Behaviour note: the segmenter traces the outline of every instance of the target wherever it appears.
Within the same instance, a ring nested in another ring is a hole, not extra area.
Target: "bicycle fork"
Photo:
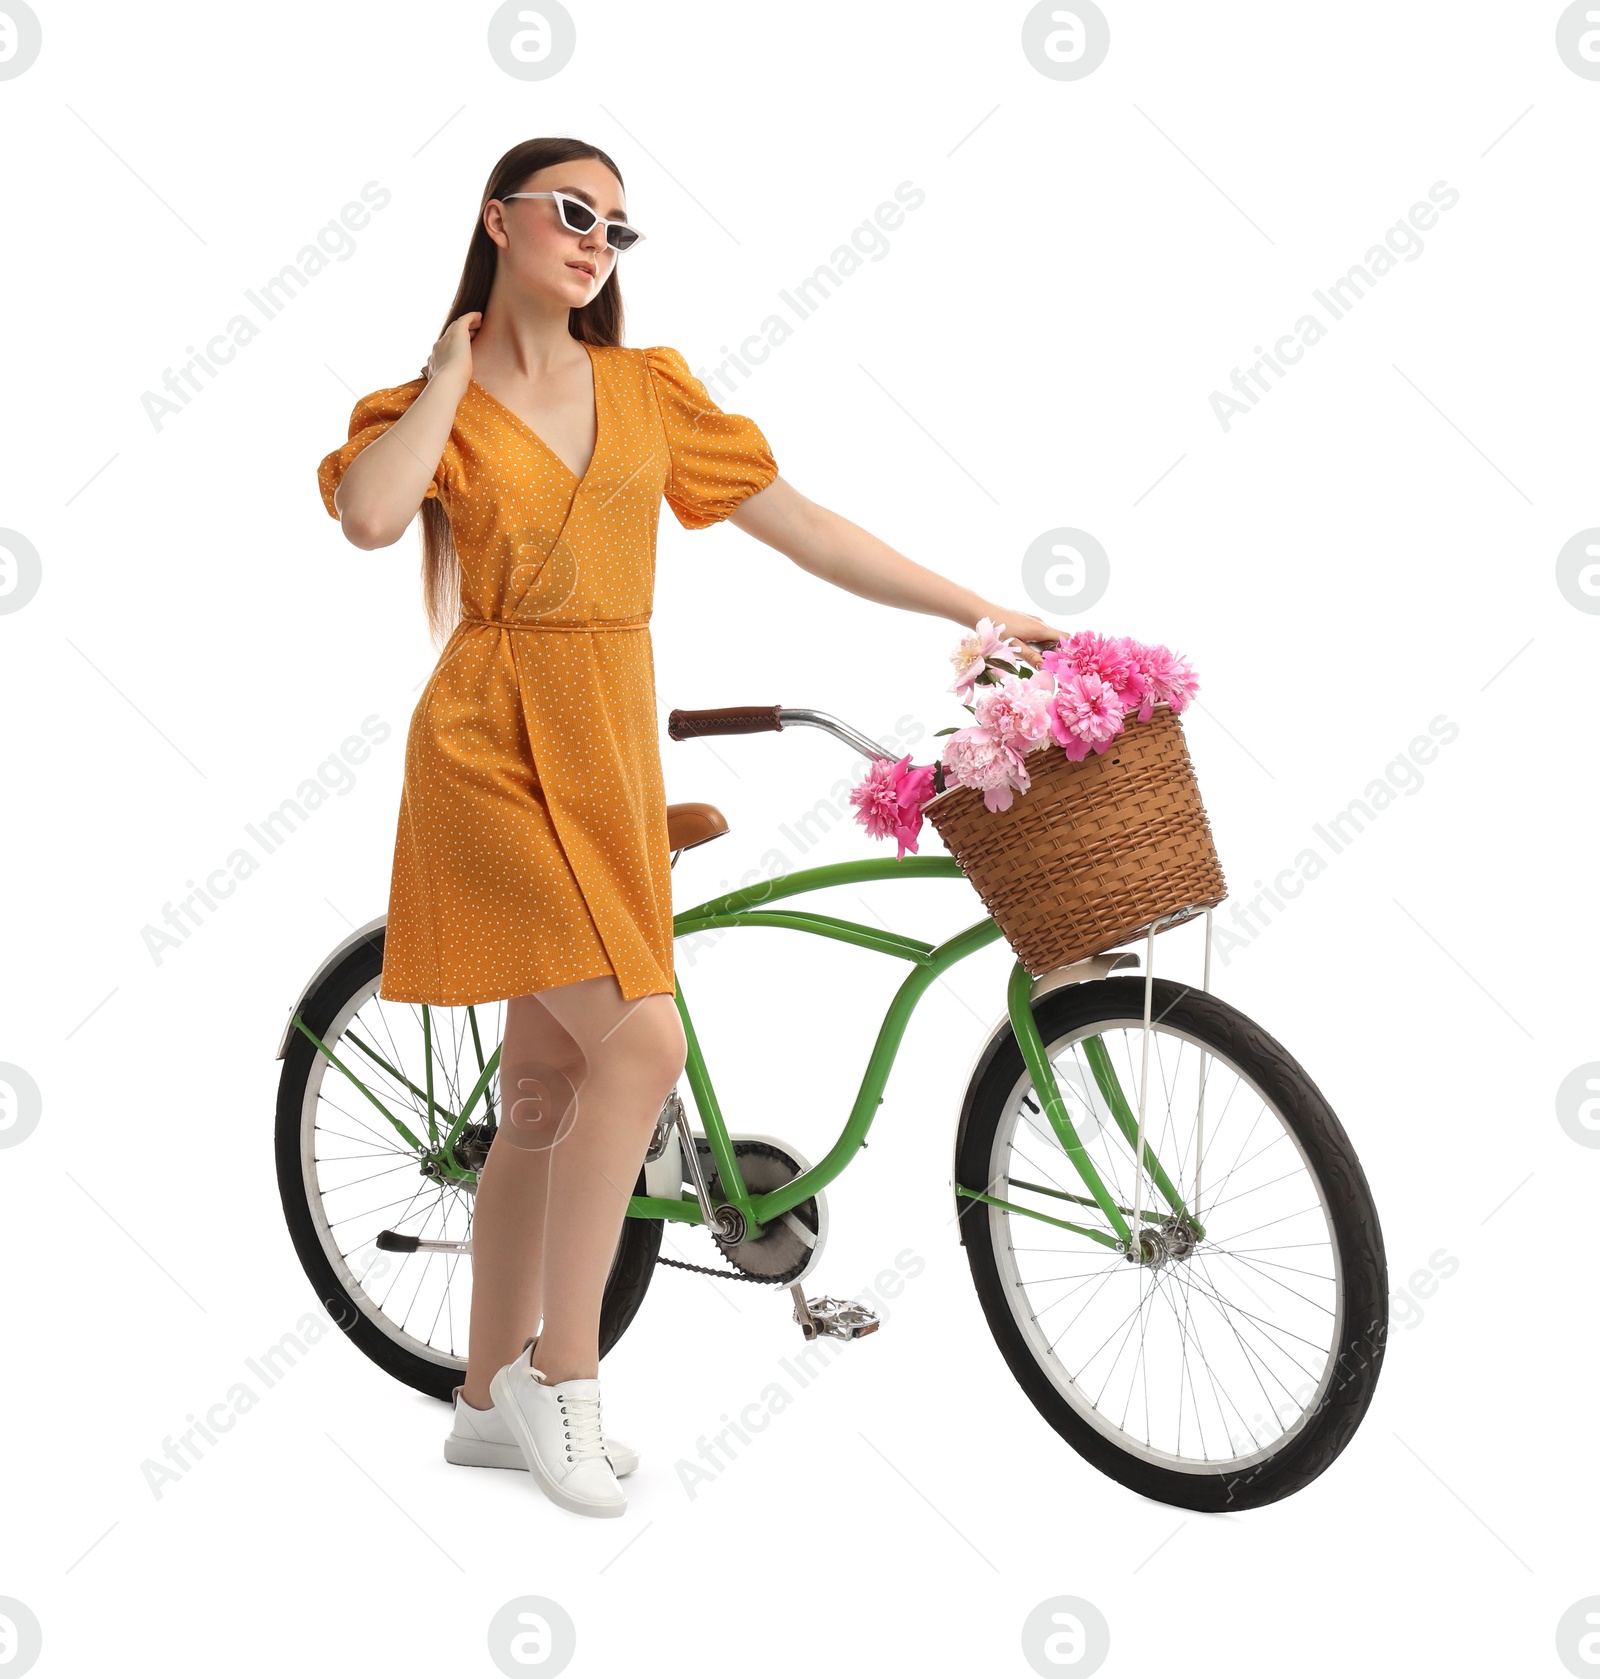
[[[1129,1103],[1102,1040],[1097,1035],[1084,1040],[1084,1056],[1104,1101],[1144,1170],[1136,1170],[1132,1209],[1116,1203],[1076,1132],[1031,1011],[1031,977],[1020,961],[1014,965],[1007,987],[1007,1013],[1035,1090],[1054,1133],[1113,1234],[1061,1220],[1050,1220],[1123,1252],[1132,1263],[1150,1263],[1160,1252],[1153,1236],[1147,1236],[1143,1195],[1147,1175],[1175,1218],[1185,1221],[1198,1241],[1205,1232],[1145,1140],[1155,925],[1147,931],[1140,1079],[1136,1112]],[[1211,913],[1206,911],[1205,989],[1209,989]],[[990,1195],[975,1197],[1017,1211],[1025,1211]],[[1204,1059],[1202,1059],[1200,1122],[1203,1126]],[[1196,1204],[1198,1208],[1199,1162],[1196,1166]],[[1202,1146],[1203,1133],[1198,1133],[1197,1148]]]

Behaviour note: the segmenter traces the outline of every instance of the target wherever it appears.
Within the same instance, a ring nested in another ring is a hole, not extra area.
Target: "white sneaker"
[[[524,1354],[495,1373],[489,1388],[497,1412],[518,1445],[533,1479],[553,1502],[573,1513],[602,1517],[622,1516],[627,1501],[604,1449],[598,1378],[574,1379],[547,1384],[543,1372],[532,1366],[526,1348]]]
[[[495,1406],[480,1410],[465,1401],[462,1387],[454,1388],[454,1418],[452,1430],[444,1439],[444,1456],[450,1463],[466,1466],[498,1467],[522,1471],[527,1469],[521,1449]],[[639,1455],[634,1448],[616,1437],[605,1436],[604,1449],[618,1479],[630,1474],[638,1467]]]

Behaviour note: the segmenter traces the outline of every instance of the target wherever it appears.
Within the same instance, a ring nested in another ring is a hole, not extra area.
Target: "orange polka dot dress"
[[[445,507],[461,563],[461,615],[411,718],[392,871],[381,997],[447,1006],[494,1001],[611,973],[626,1000],[674,989],[670,864],[650,631],[657,531],[663,497],[686,529],[713,525],[778,476],[766,439],[750,418],[721,412],[676,349],[585,345],[593,367],[597,433],[593,459],[580,480],[519,417],[473,381],[459,403],[448,444],[426,492]],[[422,378],[363,397],[350,418],[349,440],[318,465],[320,495],[335,519],[334,493],[352,458],[405,412],[426,384]]]

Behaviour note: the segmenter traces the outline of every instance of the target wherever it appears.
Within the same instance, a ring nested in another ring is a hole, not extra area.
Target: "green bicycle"
[[[1008,981],[1004,1018],[978,1053],[959,1106],[952,1179],[955,1219],[984,1314],[1007,1365],[1047,1423],[1095,1467],[1148,1498],[1199,1511],[1251,1508],[1283,1498],[1317,1477],[1349,1443],[1372,1397],[1386,1345],[1388,1291],[1382,1233],[1366,1179],[1339,1121],[1308,1075],[1263,1028],[1212,994],[1150,974],[1151,927],[1142,978],[1134,953],[1105,953],[1035,977],[1017,962]],[[295,1250],[320,1299],[364,1354],[414,1389],[447,1399],[465,1369],[473,1190],[500,1115],[497,1071],[504,1006],[428,1007],[379,1000],[385,926],[381,918],[352,934],[320,965],[285,1025],[275,1147],[280,1190]],[[697,1132],[674,1090],[640,1170],[603,1298],[602,1358],[637,1315],[658,1263],[665,1225],[703,1226],[721,1261],[712,1274],[791,1291],[802,1333],[854,1339],[878,1327],[869,1309],[803,1290],[827,1243],[826,1189],[864,1146],[912,1011],[936,978],[1003,935],[988,916],[938,945],[788,903],[824,887],[962,875],[954,857],[906,855],[806,868],[710,899],[675,916],[675,937],[730,927],[779,927],[854,944],[907,963],[837,1141],[815,1166],[779,1138],[729,1131],[678,982]],[[885,755],[869,737],[815,710],[768,707],[670,715],[672,739],[810,724],[871,758]],[[671,859],[728,831],[711,805],[668,807]]]

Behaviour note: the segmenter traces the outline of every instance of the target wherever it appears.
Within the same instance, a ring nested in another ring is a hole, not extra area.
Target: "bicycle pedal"
[[[876,1331],[880,1327],[878,1315],[870,1309],[858,1303],[824,1295],[807,1299],[798,1283],[791,1290],[795,1300],[794,1318],[801,1326],[806,1339],[813,1340],[822,1335],[848,1340]]]

